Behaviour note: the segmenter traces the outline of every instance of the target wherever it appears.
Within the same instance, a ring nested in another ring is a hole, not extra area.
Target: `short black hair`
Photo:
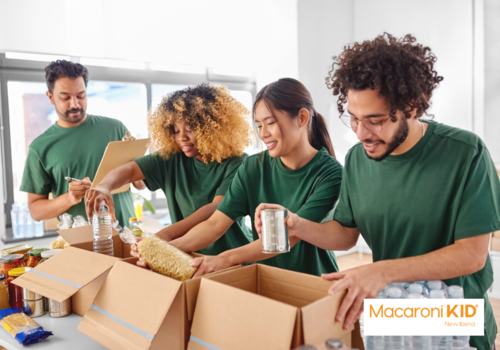
[[[62,77],[66,77],[71,79],[75,79],[81,76],[84,80],[85,86],[87,86],[88,80],[88,72],[87,68],[82,65],[78,63],[74,63],[70,61],[62,60],[57,60],[52,62],[47,66],[45,68],[45,78],[48,90],[52,92],[54,87],[55,81]]]
[[[406,117],[410,119],[410,109],[417,108],[417,118],[422,116],[430,106],[429,102],[434,90],[443,79],[433,67],[437,59],[430,48],[416,42],[416,38],[409,34],[399,39],[385,32],[372,40],[358,43],[345,47],[343,52],[338,56],[334,56],[332,67],[326,80],[326,85],[333,90],[333,96],[339,95],[337,106],[340,114],[344,113],[344,106],[347,102],[347,94],[349,89],[357,90],[374,89],[379,90],[379,95],[385,97],[391,108],[390,116],[394,116],[397,110],[403,111]]]

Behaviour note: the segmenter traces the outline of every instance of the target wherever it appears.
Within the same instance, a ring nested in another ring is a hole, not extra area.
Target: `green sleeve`
[[[477,154],[472,161],[468,173],[461,198],[460,205],[456,222],[454,235],[456,240],[476,236],[493,232],[500,229],[500,183],[499,178],[489,152],[480,140]]]
[[[340,190],[339,200],[334,212],[333,220],[338,221],[342,226],[352,228],[357,228],[352,209],[348,187],[347,175],[348,169],[348,161],[346,157],[346,165],[344,169],[342,182]]]
[[[224,176],[223,180],[219,186],[216,191],[215,196],[221,196],[219,195],[225,196],[226,193],[238,169],[246,157],[248,157],[245,153],[241,156],[237,156],[232,158],[227,166]]]
[[[160,157],[158,153],[153,154],[149,154],[134,160],[137,164],[141,170],[145,178],[144,182],[150,191],[155,191],[159,189],[163,189],[164,191],[166,177],[165,170],[165,161]]]
[[[315,188],[307,200],[296,213],[301,217],[314,222],[322,222],[333,209],[338,199],[339,195],[342,178],[342,168],[340,164],[336,164],[336,166],[324,173],[320,182]]]
[[[244,175],[245,169],[244,165],[239,167],[227,191],[223,200],[219,205],[217,209],[226,215],[234,221],[236,219],[250,214],[249,211],[248,195],[245,186]]]
[[[30,148],[29,149],[24,169],[23,176],[20,191],[41,195],[45,195],[50,193],[52,191],[52,187],[54,183],[54,179],[47,173],[40,159],[36,153]]]

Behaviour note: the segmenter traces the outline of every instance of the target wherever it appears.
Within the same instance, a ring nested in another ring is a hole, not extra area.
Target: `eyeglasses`
[[[355,132],[357,131],[358,125],[361,122],[366,129],[373,133],[378,133],[382,131],[382,127],[385,122],[391,118],[390,116],[383,120],[375,122],[370,119],[372,118],[368,118],[360,120],[348,114],[344,114],[339,117],[344,124]]]

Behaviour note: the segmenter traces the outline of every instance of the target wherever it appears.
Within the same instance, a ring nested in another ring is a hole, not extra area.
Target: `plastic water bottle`
[[[404,349],[421,350],[427,350],[432,348],[431,343],[431,336],[404,336]],[[411,293],[407,295],[407,299],[427,299],[424,295],[420,293]]]
[[[470,348],[469,341],[470,336],[452,336],[453,342],[452,350],[463,350],[467,349],[468,350]],[[453,285],[448,288],[448,298],[451,299],[464,299],[464,292],[463,288],[459,286]]]
[[[20,224],[20,214],[21,214],[19,205],[17,203],[13,203],[15,204],[12,204],[11,215],[13,238],[20,238],[21,229]]]
[[[19,238],[24,238],[29,237],[29,230],[31,227],[28,228],[28,222],[32,223],[30,222],[32,221],[28,219],[31,219],[28,208],[26,203],[23,203],[21,207],[20,213],[19,230]]]
[[[94,212],[92,221],[94,242],[93,240],[93,248],[94,252],[107,255],[114,256],[113,242],[112,237],[112,223],[111,216],[107,209],[105,205],[105,201],[102,201],[98,213]]]
[[[44,234],[44,221],[42,220],[40,221],[35,221],[35,236],[38,237],[42,237]]]
[[[35,222],[32,218],[27,205],[25,205],[26,214],[25,215],[25,220],[26,228],[24,237],[29,238],[34,237],[35,235]]]
[[[385,349],[390,350],[398,350],[403,349],[404,340],[404,336],[384,336]],[[400,283],[396,284],[392,284],[392,287],[387,288],[386,293],[386,297],[389,299],[402,299],[404,295],[405,290],[404,289],[405,284]]]
[[[452,345],[453,343],[452,336],[432,336],[431,339],[432,346],[432,350],[452,350]],[[443,289],[434,289],[430,291],[430,299],[446,299],[446,296]]]

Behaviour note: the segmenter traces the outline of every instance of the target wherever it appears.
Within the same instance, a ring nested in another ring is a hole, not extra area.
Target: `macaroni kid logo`
[[[365,299],[364,304],[365,335],[372,335],[484,335],[484,299],[429,299],[425,300],[391,299]]]

